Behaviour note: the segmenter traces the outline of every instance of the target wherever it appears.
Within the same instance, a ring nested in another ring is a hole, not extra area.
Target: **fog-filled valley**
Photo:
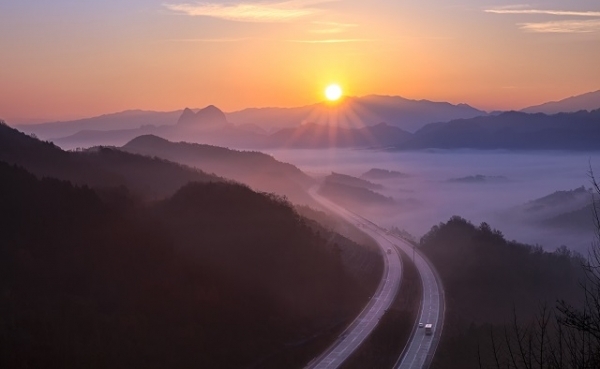
[[[487,222],[504,233],[507,238],[542,246],[550,252],[563,244],[586,255],[593,239],[592,193],[584,189],[591,189],[590,169],[600,168],[600,156],[598,152],[581,153],[540,151],[536,152],[465,150],[433,150],[404,152],[369,150],[275,150],[269,152],[277,159],[295,164],[307,173],[322,178],[334,172],[360,177],[373,168],[395,171],[403,175],[380,176],[369,180],[382,186],[372,191],[394,200],[384,205],[368,199],[360,204],[354,203],[355,209],[365,213],[374,221],[387,228],[394,226],[407,231],[418,239],[434,225],[458,214],[476,224]],[[559,216],[581,209],[583,216],[577,224],[561,222]],[[573,196],[560,196],[556,199],[543,199],[558,191],[573,191]],[[540,204],[532,210],[534,204],[526,205],[536,199]]]

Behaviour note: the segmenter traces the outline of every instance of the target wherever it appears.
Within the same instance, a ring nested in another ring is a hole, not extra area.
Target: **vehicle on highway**
[[[391,249],[387,249],[387,253],[390,254],[392,253],[392,250]]]
[[[433,333],[433,325],[431,324],[426,324],[425,327],[425,334],[428,335],[432,335]]]
[[[424,323],[420,322],[418,325],[419,328],[423,328],[424,327]]]

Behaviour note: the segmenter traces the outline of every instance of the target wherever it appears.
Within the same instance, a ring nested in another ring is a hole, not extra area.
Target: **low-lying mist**
[[[385,227],[395,226],[406,231],[419,238],[435,224],[447,220],[453,215],[459,215],[475,223],[486,222],[503,233],[507,238],[530,244],[536,244],[551,252],[562,245],[585,254],[594,239],[592,214],[589,205],[593,200],[590,192],[587,209],[581,209],[581,196],[589,196],[580,192],[575,200],[568,196],[553,196],[541,199],[558,191],[569,191],[591,187],[590,166],[600,176],[600,153],[480,151],[474,150],[437,150],[402,152],[363,150],[273,150],[269,151],[276,159],[294,164],[307,173],[319,178],[334,172],[359,177],[371,169],[376,168],[399,172],[407,176],[389,174],[389,178],[368,179],[384,186],[376,192],[395,200],[394,212],[390,212],[388,204],[380,211],[371,204],[362,210],[363,215]],[[562,219],[571,217],[569,211],[578,211],[582,224],[561,224],[556,215],[564,210]],[[536,212],[532,214],[525,210],[535,207]]]

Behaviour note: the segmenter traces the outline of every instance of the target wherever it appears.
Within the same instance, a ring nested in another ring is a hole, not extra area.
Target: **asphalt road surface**
[[[421,277],[423,290],[423,296],[419,318],[417,323],[429,324],[433,324],[433,335],[427,335],[424,328],[418,328],[413,329],[413,333],[402,354],[399,360],[394,367],[396,369],[428,368],[433,358],[442,332],[445,305],[442,285],[438,276],[430,262],[417,250],[413,249],[413,246],[399,238],[392,236],[396,241],[397,247],[403,250],[408,256],[412,258]]]
[[[338,368],[360,345],[374,329],[385,312],[393,302],[399,288],[402,275],[402,266],[400,257],[393,243],[371,229],[365,220],[324,198],[316,194],[314,190],[309,193],[320,203],[346,220],[354,224],[360,224],[365,232],[376,240],[384,255],[384,270],[382,279],[376,291],[365,308],[332,345],[321,355],[309,363],[306,367],[312,369]]]
[[[398,291],[401,279],[402,265],[398,250],[404,251],[414,262],[421,277],[423,285],[423,293],[419,318],[415,323],[412,334],[396,364],[393,369],[417,369],[428,368],[433,358],[442,332],[444,313],[444,299],[443,290],[439,277],[431,264],[418,250],[414,249],[412,245],[400,238],[389,234],[383,229],[366,219],[345,209],[318,195],[315,188],[308,192],[318,202],[347,221],[357,224],[361,229],[375,240],[382,250],[384,257],[384,269],[383,278],[376,292],[362,312],[356,319],[324,353],[309,363],[306,368],[337,368],[353,353],[374,329],[387,308],[391,305]],[[418,328],[418,323],[433,324],[433,335],[427,335],[424,328]]]

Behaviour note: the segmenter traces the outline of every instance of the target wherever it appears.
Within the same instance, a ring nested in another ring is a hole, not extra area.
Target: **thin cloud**
[[[175,12],[192,16],[205,16],[240,22],[284,22],[318,13],[320,9],[313,7],[316,5],[329,2],[338,1],[336,0],[291,0],[268,3],[262,2],[244,2],[233,4],[224,4],[201,2],[196,3],[166,4],[162,4],[168,9]]]
[[[592,19],[588,20],[576,19],[567,19],[567,20],[536,22],[525,22],[516,24],[522,29],[527,32],[542,33],[590,33],[600,31],[600,19]],[[527,6],[521,5],[516,6],[502,7],[487,9],[483,12],[498,14],[527,15],[540,15],[564,17],[600,18],[600,11],[582,11],[562,10],[532,9]]]
[[[368,42],[376,41],[375,40],[371,39],[321,39],[319,40],[288,40],[288,42],[300,43],[321,44],[342,43]]]
[[[504,7],[500,8],[485,9],[484,12],[488,13],[501,14],[507,14],[544,15],[567,16],[592,17],[600,17],[600,11],[578,11],[556,10],[529,9],[515,8],[509,8]]]
[[[585,20],[587,21],[570,20],[546,22],[528,23],[523,23],[519,24],[520,28],[528,32],[543,33],[585,33],[600,32],[600,19],[597,20]]]
[[[250,38],[191,38],[187,39],[168,39],[164,41],[169,42],[188,42],[209,43],[220,43],[239,42],[248,40]]]

